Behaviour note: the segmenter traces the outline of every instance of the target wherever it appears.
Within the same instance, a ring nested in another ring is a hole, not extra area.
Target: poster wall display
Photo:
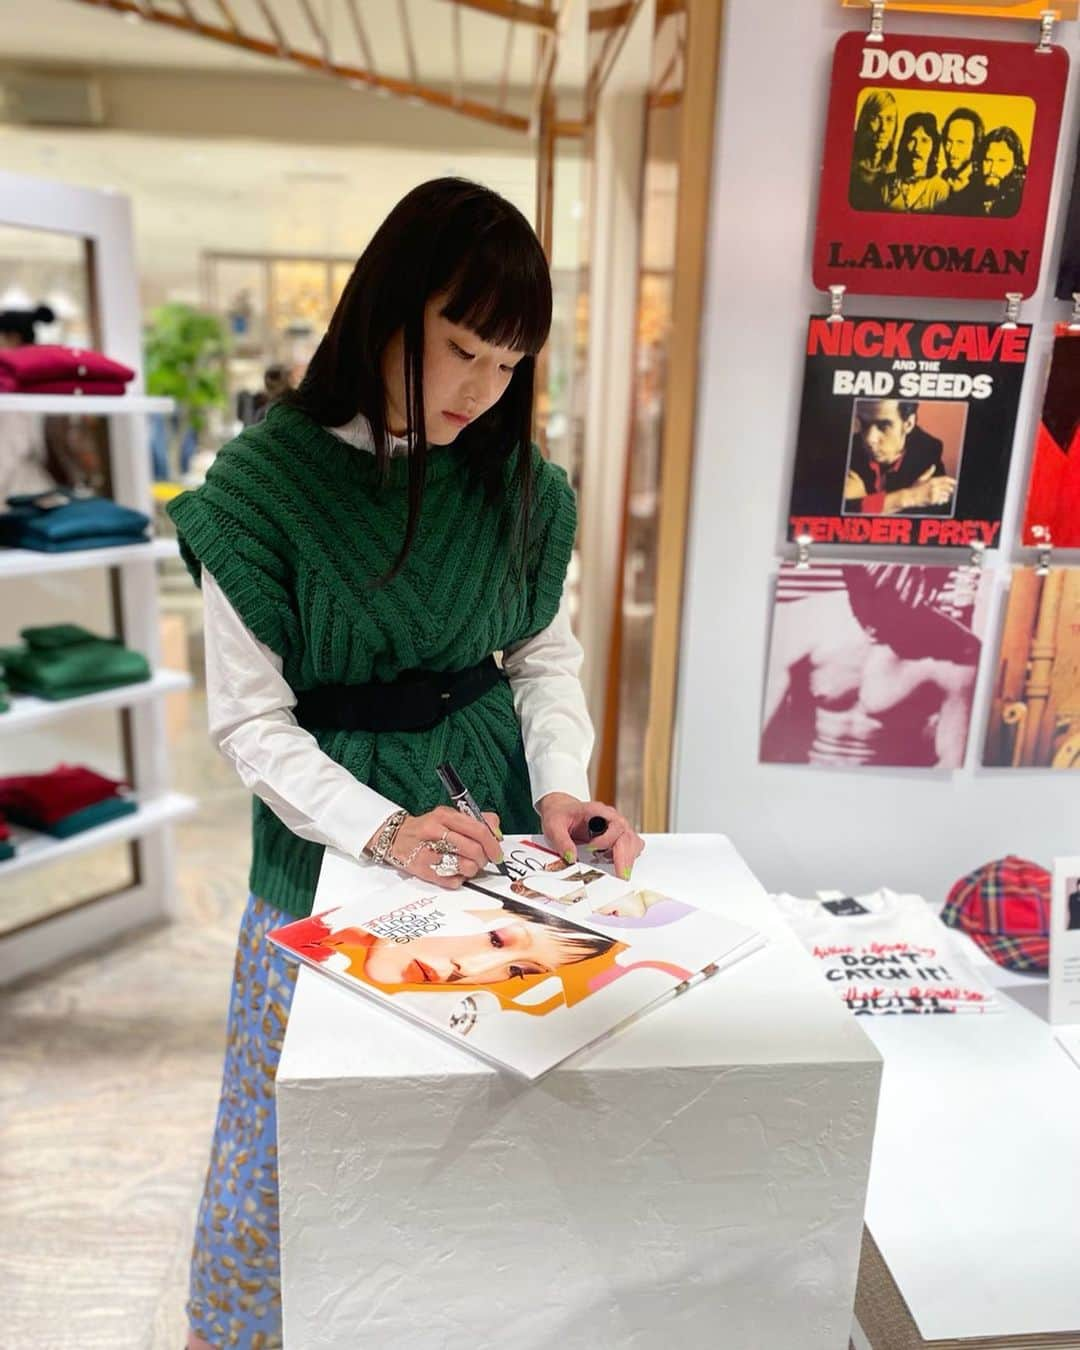
[[[850,544],[954,547],[997,544],[1017,411],[1031,333],[1030,327],[947,320],[904,320],[885,318],[831,319],[814,316],[808,327],[802,403],[787,538]]]
[[[1066,221],[1055,291],[1056,298],[1071,301],[1080,290],[1080,148],[1078,150],[1071,191],[1068,203]]]
[[[1052,1024],[1075,1024],[1080,1028],[1080,856],[1055,858],[1052,877],[1049,982],[1049,1019]]]
[[[1055,4],[1042,0],[888,0],[888,11],[928,13],[1038,21],[1047,10],[1057,19],[1076,19],[1080,10],[1080,0],[1055,0]],[[871,0],[842,0],[843,7],[869,10]]]
[[[1019,568],[1014,570],[1001,640],[996,677],[982,763],[993,767],[1080,769],[1080,569],[1051,568],[1042,576],[1037,569]]]
[[[956,769],[963,763],[985,614],[981,574],[974,568],[855,563],[839,565],[782,565],[778,579],[767,671],[760,754],[763,763],[790,763],[848,768],[885,767]]]
[[[1056,325],[1053,348],[1033,457],[1022,535],[1024,546],[1080,548],[1080,326]]]
[[[877,44],[856,32],[842,36],[835,49],[813,265],[813,283],[823,289],[840,284],[852,292],[1003,300],[1007,293],[1032,294],[1037,285],[1068,64],[1067,53],[1059,46],[1040,53],[1033,42],[977,41],[940,36],[890,35]]]

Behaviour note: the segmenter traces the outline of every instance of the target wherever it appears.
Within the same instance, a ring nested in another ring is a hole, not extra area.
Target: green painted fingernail
[[[620,875],[623,880],[630,880],[631,876],[631,867],[627,867],[622,869]]]
[[[563,857],[568,864],[572,864],[575,860],[575,854],[573,850],[569,849],[564,852]]]
[[[497,838],[500,842],[504,837],[503,833],[499,827],[495,827],[495,834]]]

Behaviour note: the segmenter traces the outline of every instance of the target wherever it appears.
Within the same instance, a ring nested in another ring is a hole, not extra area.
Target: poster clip
[[[1040,15],[1040,41],[1036,48],[1037,53],[1046,54],[1052,51],[1052,42],[1053,30],[1056,19],[1056,11],[1049,9],[1044,9]]]
[[[827,318],[827,322],[842,322],[844,318],[843,311],[843,300],[846,290],[846,286],[839,284],[829,285],[830,299],[830,313]]]
[[[1016,292],[1006,292],[1005,317],[1001,326],[1005,328],[1016,328],[1019,319],[1021,303],[1023,298],[1022,293]]]
[[[886,0],[870,0],[871,13],[868,33],[866,41],[870,43],[882,43],[884,39],[884,17]]]
[[[970,551],[969,565],[972,570],[977,573],[981,572],[984,564],[985,558],[986,545],[984,541],[978,540],[973,540],[970,545],[971,553]]]
[[[1051,565],[1052,545],[1048,544],[1038,549],[1037,561],[1035,571],[1037,576],[1044,577],[1048,575],[1051,569]]]
[[[801,534],[796,537],[797,551],[795,566],[796,570],[808,570],[811,564],[810,549],[812,540],[810,534]]]
[[[1080,330],[1080,291],[1072,292],[1073,308],[1069,323],[1070,330]]]

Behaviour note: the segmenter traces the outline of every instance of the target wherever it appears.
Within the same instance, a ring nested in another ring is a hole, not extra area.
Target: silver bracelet
[[[385,863],[395,842],[397,834],[409,813],[403,809],[399,809],[386,819],[382,825],[373,845],[369,849],[365,848],[371,858],[379,863]]]
[[[406,873],[410,867],[420,853],[432,846],[425,841],[414,846],[405,858],[399,858],[392,852],[388,854],[386,862]]]

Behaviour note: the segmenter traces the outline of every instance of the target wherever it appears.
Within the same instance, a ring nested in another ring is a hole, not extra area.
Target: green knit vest
[[[204,564],[250,630],[282,658],[284,677],[296,693],[319,685],[392,680],[405,669],[459,670],[543,630],[557,613],[576,528],[575,502],[565,473],[533,449],[535,478],[528,561],[524,578],[514,582],[512,544],[500,529],[499,513],[469,479],[463,455],[451,446],[429,450],[422,513],[412,550],[397,577],[378,589],[371,583],[389,570],[399,550],[407,514],[407,458],[394,458],[382,479],[374,455],[346,444],[296,409],[276,405],[265,420],[223,447],[200,488],[179,495],[167,508],[177,528],[182,556],[197,585]],[[435,772],[436,763],[451,759],[483,809],[498,811],[506,832],[532,832],[537,826],[520,730],[509,686],[504,680],[477,701],[445,719],[433,730],[409,733],[319,732],[319,748],[358,779],[417,815],[447,800]],[[324,847],[295,836],[258,797],[254,801],[250,891],[295,916],[310,914]],[[508,467],[505,490],[512,512],[517,506],[517,483]]]

